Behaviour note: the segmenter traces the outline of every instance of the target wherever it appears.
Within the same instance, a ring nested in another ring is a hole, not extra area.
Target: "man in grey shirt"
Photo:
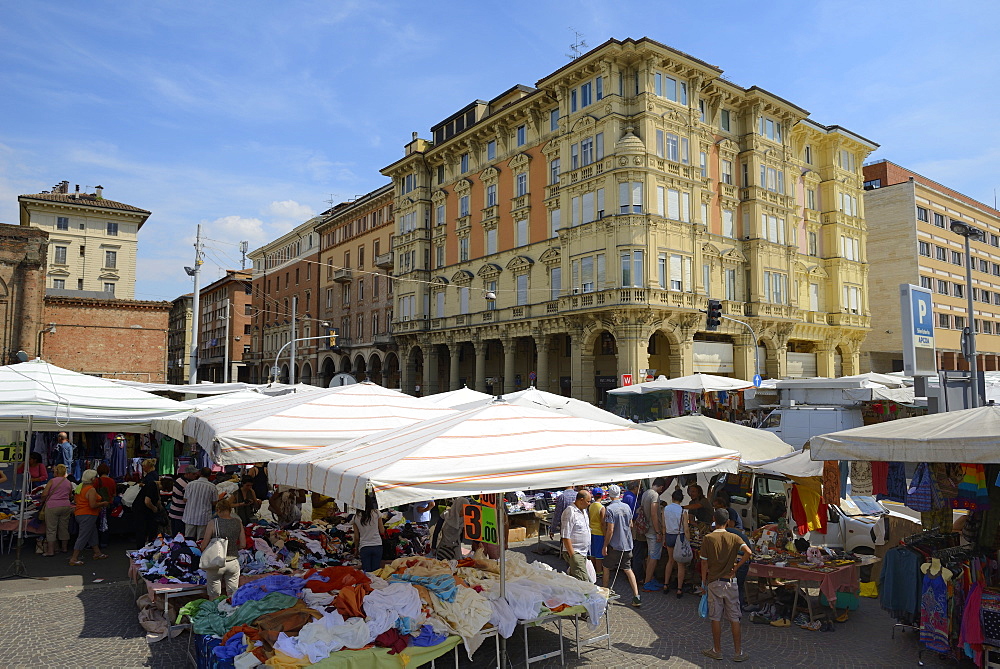
[[[610,589],[612,585],[609,578],[611,566],[625,573],[633,593],[632,606],[639,607],[641,603],[636,578],[631,566],[633,539],[631,528],[632,516],[631,508],[621,500],[621,488],[617,485],[609,485],[608,496],[611,501],[606,508],[604,523],[604,532],[605,540],[603,548],[604,584]]]

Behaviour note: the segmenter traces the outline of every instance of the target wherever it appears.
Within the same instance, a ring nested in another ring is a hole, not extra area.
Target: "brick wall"
[[[16,362],[15,354],[21,349],[31,357],[35,357],[37,332],[43,327],[42,316],[42,305],[45,287],[45,270],[47,259],[48,234],[43,230],[12,225],[0,224],[0,350],[0,365]]]
[[[56,332],[43,335],[42,356],[47,362],[75,371],[149,382],[166,382],[167,335],[171,302],[112,300],[46,296],[45,301],[43,323],[56,323]]]

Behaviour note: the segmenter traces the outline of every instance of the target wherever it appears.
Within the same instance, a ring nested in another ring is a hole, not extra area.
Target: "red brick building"
[[[34,228],[0,224],[0,356],[0,365],[17,362],[16,353],[21,350],[33,358],[38,354],[36,349],[39,332],[46,327],[42,312],[42,307],[45,289],[45,270],[47,262],[48,235],[46,231]]]
[[[226,275],[200,290],[199,352],[198,381],[220,382],[229,381],[248,381],[250,377],[243,355],[251,350],[251,318],[253,313],[251,275],[250,270],[226,270]],[[228,356],[230,371],[228,378],[224,374],[226,358],[225,348],[228,344],[229,350]]]
[[[166,381],[166,367],[169,315],[172,304],[168,301],[148,301],[114,300],[46,295],[42,312],[42,324],[55,324],[55,332],[44,333],[41,352],[43,359],[57,366],[92,375],[162,383]]]
[[[295,383],[319,384],[314,360],[322,342],[317,340],[297,342],[294,367],[290,364],[292,360],[290,347],[284,348],[292,339],[316,337],[326,334],[323,323],[319,318],[319,235],[315,229],[323,218],[314,217],[283,236],[248,254],[248,258],[253,262],[252,284],[251,349],[244,358],[249,368],[249,381],[255,383],[269,381],[271,368],[280,351],[278,381],[289,382],[293,369]]]

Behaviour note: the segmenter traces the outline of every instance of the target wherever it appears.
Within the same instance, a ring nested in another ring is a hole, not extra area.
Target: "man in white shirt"
[[[640,500],[640,508],[647,524],[645,535],[647,546],[647,557],[645,567],[643,591],[657,591],[663,589],[663,584],[656,580],[654,574],[658,562],[661,556],[664,538],[663,526],[659,498],[668,485],[666,478],[660,477],[655,479],[650,489],[644,492]]]
[[[185,538],[197,541],[201,539],[207,524],[213,515],[214,504],[219,498],[217,487],[208,479],[212,471],[204,467],[199,473],[199,478],[192,481],[185,487],[183,494],[185,501],[184,512],[182,518],[185,524]]]
[[[672,494],[672,502],[663,509],[664,541],[668,554],[668,560],[665,570],[663,592],[668,592],[670,588],[670,582],[675,564],[677,568],[677,583],[676,598],[682,598],[686,567],[685,563],[677,562],[674,558],[674,550],[681,535],[686,534],[685,527],[685,510],[681,503],[685,494],[679,489],[675,489]]]
[[[569,565],[568,574],[581,581],[592,582],[587,569],[587,556],[590,549],[591,541],[590,521],[587,511],[593,497],[589,490],[584,489],[577,492],[575,502],[564,510],[561,518],[560,531],[564,557]]]

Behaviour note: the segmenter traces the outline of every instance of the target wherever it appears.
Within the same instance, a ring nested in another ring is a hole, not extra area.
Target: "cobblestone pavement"
[[[186,633],[176,639],[147,644],[138,622],[131,586],[125,580],[126,561],[120,557],[125,546],[109,548],[112,559],[97,564],[114,563],[113,582],[95,584],[89,570],[82,584],[79,575],[61,577],[57,574],[74,574],[64,561],[53,562],[30,555],[25,558],[30,574],[53,576],[47,581],[0,581],[0,620],[4,621],[0,638],[0,668],[30,667],[185,667]],[[732,647],[728,632],[723,635],[725,662],[715,662],[701,655],[701,649],[710,646],[709,625],[697,616],[698,598],[687,594],[682,600],[659,593],[646,593],[640,610],[619,603],[612,606],[610,617],[614,648],[586,648],[578,661],[571,649],[573,624],[563,624],[569,666],[638,667],[700,667],[731,664]],[[892,619],[872,600],[865,600],[847,623],[837,625],[834,633],[809,632],[796,627],[781,628],[745,623],[744,646],[751,658],[743,667],[909,667],[917,664],[917,644],[912,632],[898,633],[892,639]],[[558,647],[554,624],[528,630],[530,652],[535,655]],[[492,667],[493,641],[487,641],[471,662],[461,650],[462,667]],[[524,647],[520,627],[506,645],[513,667],[524,667]],[[924,661],[930,667],[957,666],[931,653],[925,653]],[[12,556],[0,556],[0,573],[6,571]],[[531,666],[560,667],[556,659]],[[529,559],[539,559],[526,544],[518,549],[529,553]],[[628,602],[623,576],[618,590]],[[442,660],[438,667],[453,666],[450,660]],[[539,558],[554,564],[555,558],[546,556]]]

